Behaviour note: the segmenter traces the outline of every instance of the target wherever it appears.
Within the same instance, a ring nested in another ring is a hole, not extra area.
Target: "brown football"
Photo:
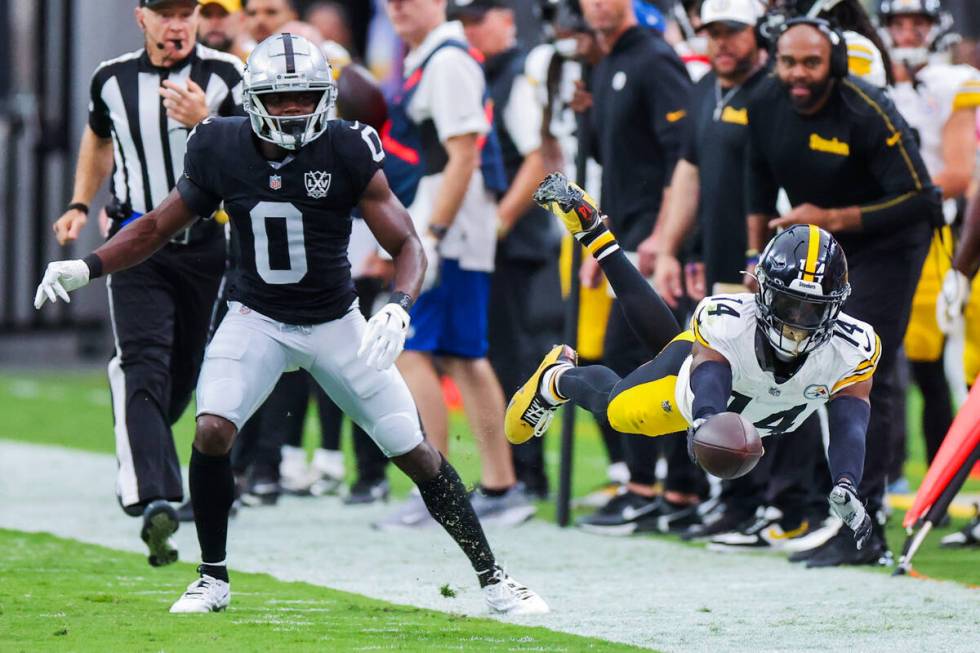
[[[373,127],[380,132],[387,118],[387,105],[384,95],[379,86],[369,71],[362,66],[352,63],[345,66],[341,71],[337,81],[338,88],[337,109],[340,117],[346,120],[363,122]]]
[[[739,414],[731,412],[717,414],[710,418],[695,432],[692,443],[693,451],[698,463],[706,472],[723,479],[733,479],[744,475],[753,469],[764,453],[761,438],[753,424]]]

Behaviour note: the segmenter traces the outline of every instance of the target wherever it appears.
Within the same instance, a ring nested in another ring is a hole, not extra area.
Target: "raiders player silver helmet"
[[[250,118],[252,127],[257,137],[290,150],[295,150],[319,137],[325,131],[337,94],[337,89],[330,66],[320,49],[303,37],[287,33],[272,35],[255,47],[245,64],[243,105]],[[262,96],[276,93],[321,91],[320,98],[313,113],[294,116],[271,116],[262,101]]]

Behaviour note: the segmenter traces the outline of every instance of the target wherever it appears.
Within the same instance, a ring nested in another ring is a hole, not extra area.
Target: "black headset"
[[[774,51],[779,40],[786,31],[795,26],[802,25],[809,25],[820,31],[831,44],[830,69],[830,75],[835,78],[844,78],[849,74],[848,47],[843,33],[825,19],[800,16],[784,21],[778,28],[778,33],[773,42]]]

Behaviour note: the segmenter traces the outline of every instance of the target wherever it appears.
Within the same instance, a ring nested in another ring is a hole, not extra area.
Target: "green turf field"
[[[105,378],[100,372],[0,372],[0,414],[5,415],[0,425],[0,438],[72,447],[97,452],[112,453],[114,448],[108,390]],[[578,421],[575,454],[574,493],[582,496],[604,479],[606,461],[597,430],[591,418],[583,412]],[[916,568],[928,575],[980,585],[980,565],[968,564],[970,555],[947,551],[938,552],[937,535],[931,535],[916,558]],[[476,484],[479,467],[476,450],[462,414],[453,414],[451,430],[451,457],[466,482]],[[906,466],[907,477],[915,488],[926,472],[922,441],[917,420],[911,418],[909,426],[909,459]],[[189,410],[175,428],[178,452],[185,466],[189,457],[193,430],[193,421]],[[548,445],[548,461],[553,482],[557,479],[558,441],[556,419]],[[306,425],[305,444],[310,449],[316,447],[318,432],[315,416],[315,406],[311,406]],[[405,494],[411,485],[409,480],[393,467],[389,475],[395,495]],[[889,524],[889,539],[894,549],[898,549],[904,537],[899,513]],[[921,401],[914,389],[909,396],[909,415],[919,414]],[[553,503],[540,505],[540,518],[554,519]],[[980,493],[980,481],[970,479],[964,490],[974,494]],[[345,437],[345,451],[350,458],[349,438]],[[951,528],[959,527],[962,522],[955,520]]]
[[[480,651],[636,651],[634,647],[550,631],[544,628],[516,625],[391,604],[357,595],[303,583],[286,583],[263,574],[235,573],[234,610],[218,615],[165,615],[175,590],[193,576],[191,564],[180,563],[149,573],[144,556],[39,534],[0,530],[0,628],[0,651],[33,653],[42,651],[313,651],[393,650],[406,651],[465,650]]]

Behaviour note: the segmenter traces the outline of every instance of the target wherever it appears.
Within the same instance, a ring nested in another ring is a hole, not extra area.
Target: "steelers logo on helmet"
[[[812,225],[795,225],[779,234],[770,241],[760,258],[756,273],[759,285],[757,296],[759,323],[767,339],[779,357],[786,360],[804,355],[829,341],[838,315],[850,291],[847,275],[847,262],[842,249],[829,232]]]
[[[243,83],[243,107],[249,116],[253,130],[258,137],[286,149],[295,150],[316,139],[326,130],[329,116],[337,95],[337,89],[330,66],[320,49],[303,37],[287,33],[272,35],[257,46],[246,61]],[[313,113],[295,115],[272,115],[268,109],[268,95],[294,93],[314,94],[317,99]]]

